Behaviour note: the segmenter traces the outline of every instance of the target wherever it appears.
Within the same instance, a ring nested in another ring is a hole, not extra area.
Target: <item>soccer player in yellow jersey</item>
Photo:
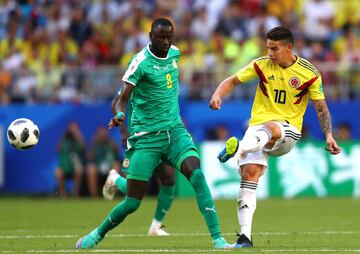
[[[253,247],[251,235],[252,218],[256,208],[256,190],[259,179],[266,169],[268,156],[280,156],[289,152],[301,137],[303,117],[310,98],[316,109],[320,125],[326,139],[327,149],[333,156],[341,152],[332,134],[331,117],[324,96],[321,76],[315,67],[308,61],[292,53],[294,42],[293,34],[285,27],[276,27],[267,32],[267,44],[268,56],[257,58],[233,75],[221,82],[212,96],[210,103],[210,107],[215,110],[220,110],[222,102],[222,97],[231,93],[235,86],[255,78],[260,79],[256,92],[248,128],[242,140],[238,141],[234,136],[226,142],[226,147],[219,155],[219,161],[224,162],[236,154],[238,160],[239,170],[241,177],[240,189],[238,199],[238,218],[240,226],[240,233],[234,248]]]

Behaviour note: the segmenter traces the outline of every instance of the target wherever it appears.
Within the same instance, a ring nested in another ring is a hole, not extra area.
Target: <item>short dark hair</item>
[[[151,27],[151,31],[154,31],[157,26],[160,25],[167,26],[171,26],[173,29],[173,25],[172,23],[169,19],[165,18],[159,18],[155,19],[152,23]]]
[[[267,39],[277,41],[284,41],[290,44],[294,44],[294,39],[293,35],[290,30],[284,27],[277,27],[273,28],[269,31],[268,32],[266,36]]]

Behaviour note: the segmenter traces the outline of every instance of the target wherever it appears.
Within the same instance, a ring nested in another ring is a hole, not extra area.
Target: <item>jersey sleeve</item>
[[[255,60],[254,59],[251,63],[244,67],[239,70],[235,75],[237,76],[241,83],[243,83],[251,80],[258,77],[257,73],[254,66],[255,62]]]
[[[131,84],[135,86],[137,86],[136,85],[143,75],[144,71],[143,71],[141,63],[139,60],[140,59],[134,58],[130,63],[122,79],[123,81]]]
[[[310,99],[314,100],[318,100],[325,99],[325,96],[323,90],[323,88],[322,79],[320,75],[316,80],[309,88]]]

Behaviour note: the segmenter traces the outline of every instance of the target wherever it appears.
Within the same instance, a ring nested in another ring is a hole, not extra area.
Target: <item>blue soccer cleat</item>
[[[234,248],[244,248],[253,247],[253,245],[252,241],[248,239],[246,235],[242,234],[237,234],[238,238],[236,242],[231,246]]]
[[[224,163],[235,155],[239,147],[239,142],[237,138],[235,137],[230,137],[226,142],[225,148],[221,151],[217,158],[218,158],[221,163]]]
[[[223,237],[219,237],[221,238],[218,238],[212,241],[213,245],[215,249],[229,249],[234,247],[226,241]]]
[[[103,238],[98,234],[97,229],[95,229],[87,235],[79,239],[76,244],[76,249],[90,249],[97,245]]]

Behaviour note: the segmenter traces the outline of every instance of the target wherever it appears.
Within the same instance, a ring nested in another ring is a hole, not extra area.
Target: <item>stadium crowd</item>
[[[0,104],[19,102],[36,103],[40,102],[51,103],[65,102],[86,103],[110,99],[119,88],[123,73],[131,57],[147,44],[151,21],[156,17],[165,16],[174,20],[176,40],[175,45],[179,47],[182,53],[179,64],[182,84],[181,97],[194,100],[203,99],[208,100],[215,87],[224,77],[234,73],[252,58],[266,54],[262,49],[265,34],[270,28],[281,25],[290,28],[296,36],[296,52],[316,65],[322,73],[325,88],[329,100],[360,99],[360,17],[357,0],[340,1],[335,0],[202,0],[43,0],[3,0],[0,4]],[[238,87],[232,96],[236,98],[250,98],[255,86]]]

